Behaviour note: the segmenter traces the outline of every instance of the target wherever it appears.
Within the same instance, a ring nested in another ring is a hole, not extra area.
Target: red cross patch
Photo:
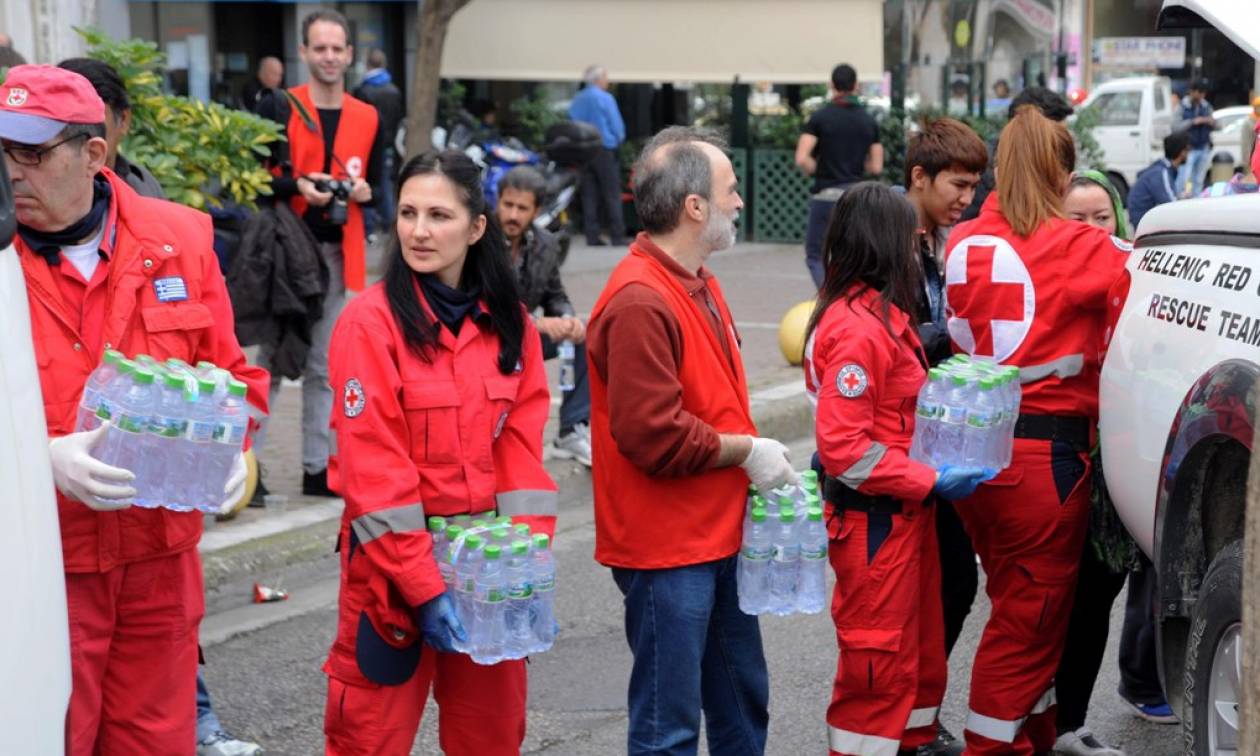
[[[353,418],[362,413],[366,403],[365,395],[360,381],[356,378],[351,378],[345,384],[343,396],[343,407],[344,415],[348,418]]]
[[[946,281],[947,327],[952,339],[968,353],[1002,362],[1016,352],[1031,329],[1035,314],[1035,290],[1031,276],[1019,255],[1006,240],[996,236],[976,235],[965,239],[954,248],[946,262]]]
[[[838,373],[836,381],[837,389],[841,395],[847,398],[855,398],[863,394],[868,386],[868,378],[863,368],[856,364],[850,363],[843,366]]]

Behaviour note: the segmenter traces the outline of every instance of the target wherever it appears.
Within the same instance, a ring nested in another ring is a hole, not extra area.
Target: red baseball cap
[[[51,65],[24,64],[9,68],[6,79],[0,86],[0,139],[31,145],[41,144],[56,136],[68,124],[90,124],[103,123],[105,119],[105,105],[90,82],[80,74]]]

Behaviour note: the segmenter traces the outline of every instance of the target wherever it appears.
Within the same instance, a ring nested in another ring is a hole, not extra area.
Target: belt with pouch
[[[1030,415],[1020,414],[1016,422],[1013,436],[1020,438],[1066,442],[1079,451],[1086,451],[1090,449],[1090,435],[1094,423],[1089,418],[1081,416]]]
[[[903,510],[903,502],[898,498],[886,495],[874,496],[862,493],[846,485],[836,478],[825,476],[823,484],[823,493],[826,501],[830,502],[837,511],[844,510],[850,510],[883,514],[900,514]]]

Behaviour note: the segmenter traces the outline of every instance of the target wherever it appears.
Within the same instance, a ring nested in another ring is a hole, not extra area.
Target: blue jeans
[[[587,363],[584,342],[575,344],[574,369],[574,390],[562,392],[562,400],[559,416],[559,435],[564,436],[573,430],[576,425],[590,422],[590,397],[587,376]],[[558,346],[547,336],[540,333],[544,360],[549,360],[558,356]]]
[[[1191,180],[1194,184],[1190,195],[1197,198],[1203,189],[1205,175],[1210,163],[1211,146],[1190,149],[1186,160],[1178,169],[1175,190],[1179,197],[1185,190],[1187,180]]]
[[[816,288],[821,289],[825,276],[825,272],[822,257],[823,246],[831,212],[836,204],[835,200],[826,200],[810,199],[808,207],[808,222],[805,240],[806,263]]]
[[[374,196],[375,201],[374,206],[364,206],[364,225],[365,233],[369,234],[379,231],[385,233],[391,232],[394,217],[394,176],[396,168],[392,148],[385,148],[385,152],[379,186],[374,188],[374,192],[379,192],[379,196]]]
[[[196,707],[197,711],[196,738],[198,742],[205,740],[215,733],[223,731],[222,725],[213,709],[202,671],[198,668],[196,679]]]
[[[660,570],[612,569],[613,577],[624,596],[626,636],[634,658],[628,693],[629,715],[628,754],[696,755],[702,710],[704,715],[709,752],[715,756],[758,755],[764,752],[768,723],[768,676],[757,617],[740,612],[736,590],[736,556],[712,562]]]

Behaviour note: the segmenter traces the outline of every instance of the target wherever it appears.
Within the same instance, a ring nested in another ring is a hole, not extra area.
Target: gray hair
[[[499,182],[498,189],[500,197],[508,189],[531,192],[535,199],[535,207],[541,206],[546,190],[546,183],[544,178],[538,170],[528,165],[518,165],[507,172]]]
[[[385,68],[387,64],[386,54],[379,48],[374,48],[369,51],[366,61],[369,68]]]
[[[598,65],[591,65],[586,68],[583,74],[583,81],[588,84],[594,84],[598,81],[606,77],[607,73],[603,67]]]
[[[683,204],[687,197],[693,194],[711,200],[712,172],[710,159],[698,144],[706,143],[725,151],[728,146],[717,133],[710,130],[683,126],[671,126],[656,134],[644,147],[635,165],[633,191],[637,215],[644,230],[654,234],[668,233],[678,227]]]

